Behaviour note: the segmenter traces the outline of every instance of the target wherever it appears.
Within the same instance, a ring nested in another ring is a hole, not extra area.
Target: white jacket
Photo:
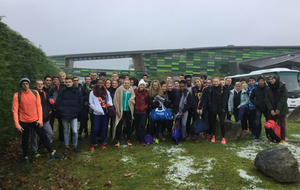
[[[91,91],[89,97],[89,104],[90,108],[94,111],[93,114],[96,115],[105,115],[105,113],[98,99],[93,93],[93,91]],[[113,105],[111,96],[109,91],[107,90],[106,89],[108,99],[107,104],[108,102],[111,106]]]

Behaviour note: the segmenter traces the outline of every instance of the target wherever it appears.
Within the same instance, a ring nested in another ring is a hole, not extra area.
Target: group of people
[[[201,118],[209,126],[209,130],[203,133],[202,138],[215,143],[217,115],[220,123],[222,139],[221,143],[226,144],[225,118],[230,120],[233,115],[236,122],[240,123],[244,133],[248,132],[256,139],[261,139],[262,128],[261,119],[262,114],[268,119],[279,120],[281,131],[281,142],[283,145],[285,138],[285,117],[288,111],[287,104],[287,91],[284,83],[279,81],[275,76],[269,76],[268,81],[261,77],[256,78],[252,77],[248,79],[244,78],[232,85],[232,78],[221,79],[217,77],[211,79],[204,75],[200,78],[193,78],[189,75],[179,75],[179,80],[173,80],[173,76],[167,76],[165,81],[149,80],[148,75],[144,74],[140,80],[128,75],[120,75],[113,73],[110,79],[106,78],[106,73],[100,73],[99,77],[95,72],[85,77],[84,85],[80,84],[78,77],[67,77],[66,73],[62,72],[57,76],[45,76],[43,81],[37,79],[35,90],[29,89],[30,81],[26,76],[22,76],[20,83],[21,91],[14,93],[12,109],[16,128],[23,133],[22,145],[25,162],[28,163],[28,144],[30,132],[32,146],[35,156],[39,157],[38,149],[39,143],[38,138],[51,155],[51,159],[61,159],[60,155],[56,154],[51,145],[53,138],[54,122],[57,118],[59,139],[64,147],[63,155],[72,150],[81,153],[77,143],[90,136],[90,150],[94,151],[96,145],[105,150],[108,135],[118,148],[122,138],[126,139],[126,145],[132,146],[132,137],[134,133],[139,143],[145,146],[145,135],[150,134],[156,144],[171,136],[174,123],[178,122],[182,135],[181,141],[186,141],[191,138],[197,141],[201,138],[200,134],[191,134],[192,120],[196,121]],[[150,111],[162,107],[170,109],[173,116],[173,120],[159,121],[152,121]],[[92,124],[90,132],[88,130],[88,121]]]

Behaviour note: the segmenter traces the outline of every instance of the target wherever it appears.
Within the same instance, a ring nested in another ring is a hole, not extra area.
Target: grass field
[[[94,152],[89,152],[89,139],[79,143],[82,153],[78,154],[71,152],[59,161],[50,161],[46,152],[42,152],[43,158],[35,159],[32,155],[30,158],[31,163],[26,167],[21,160],[21,152],[19,139],[15,141],[9,152],[1,156],[16,163],[14,165],[1,167],[1,174],[0,178],[2,183],[1,189],[9,188],[14,189],[117,189],[140,189],[144,190],[159,189],[271,189],[300,189],[300,183],[288,184],[281,184],[276,182],[260,173],[254,165],[254,159],[257,153],[264,149],[280,145],[267,142],[264,135],[262,141],[255,141],[249,138],[249,134],[246,134],[243,139],[222,145],[219,141],[214,144],[204,140],[197,143],[192,139],[187,142],[181,143],[177,146],[172,144],[170,138],[158,145],[151,145],[144,147],[134,141],[132,148],[126,146],[124,141],[120,148],[115,148],[113,144],[108,143],[106,151],[96,147]],[[287,123],[287,139],[296,140],[300,140],[300,124]],[[300,149],[299,144],[287,143],[287,146],[291,151],[299,162],[300,160]],[[59,148],[59,143],[56,136],[54,146],[60,154],[63,149]],[[132,177],[124,177],[124,173],[132,173]]]

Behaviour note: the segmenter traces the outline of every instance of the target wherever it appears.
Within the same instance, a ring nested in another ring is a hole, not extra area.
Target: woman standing
[[[153,137],[154,137],[156,145],[157,144],[159,144],[159,139],[158,139],[160,134],[162,122],[160,121],[152,121],[151,118],[151,111],[155,109],[160,107],[160,105],[159,101],[155,98],[157,95],[163,98],[164,96],[164,94],[160,84],[158,80],[153,80],[150,86],[149,91],[148,106],[150,117],[149,115],[150,127],[150,132],[152,136]]]
[[[89,99],[90,107],[93,111],[93,129],[91,137],[91,141],[90,150],[93,151],[94,149],[94,145],[96,144],[96,140],[97,134],[100,129],[100,146],[103,150],[104,149],[106,148],[104,144],[107,135],[108,117],[107,107],[112,105],[112,99],[108,90],[105,88],[103,80],[98,80],[97,84],[96,85],[90,93]]]
[[[114,123],[113,136],[116,141],[115,147],[119,147],[120,145],[120,141],[122,130],[122,126],[124,118],[125,118],[127,131],[127,144],[128,146],[132,146],[131,140],[132,126],[133,117],[135,100],[135,93],[132,87],[130,87],[130,80],[125,78],[124,83],[124,84],[119,87],[116,91],[114,97],[114,103],[116,111],[116,115],[114,121]]]

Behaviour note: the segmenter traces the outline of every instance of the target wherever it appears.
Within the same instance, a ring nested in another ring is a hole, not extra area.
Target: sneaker
[[[240,119],[237,123],[241,124],[241,120]]]
[[[94,151],[94,144],[90,144],[90,151]]]
[[[162,141],[163,141],[167,140],[163,137],[159,139]]]
[[[221,144],[225,145],[226,143],[226,139],[224,137],[221,142]]]
[[[59,160],[63,158],[62,156],[55,153],[54,154],[50,156],[50,160]]]
[[[100,146],[102,149],[106,149],[106,146],[104,144],[100,144]]]
[[[278,144],[284,145],[285,144],[285,140],[281,139],[280,143]]]
[[[207,135],[206,140],[211,140],[211,135]]]
[[[115,145],[115,147],[119,147],[120,145],[120,141],[117,141]]]
[[[190,138],[190,136],[186,136],[188,137],[184,138],[188,141]]]
[[[250,138],[254,138],[255,136],[256,135],[252,134],[251,133]]]
[[[131,144],[130,140],[128,140],[127,143],[128,146],[132,146],[132,142]]]
[[[155,144],[159,144],[159,139],[155,139],[154,143],[155,141]]]
[[[26,166],[27,165],[29,164],[29,159],[28,158],[24,158],[24,162]]]
[[[206,139],[206,136],[203,132],[202,138],[205,139]]]
[[[211,140],[212,143],[215,143],[215,138],[214,136]]]
[[[65,150],[61,153],[63,154],[67,154],[69,152],[70,148],[65,148]]]
[[[246,133],[246,130],[244,130],[243,129],[242,134]]]
[[[78,148],[76,147],[72,150],[75,151],[77,153],[81,153],[81,150]]]
[[[35,158],[38,158],[42,156],[36,151],[33,153],[35,154]]]
[[[78,139],[79,142],[82,142],[83,140],[81,136],[79,136]]]
[[[142,143],[142,146],[146,146],[146,144],[144,143]]]
[[[196,142],[199,142],[200,140],[199,136],[196,140]]]

